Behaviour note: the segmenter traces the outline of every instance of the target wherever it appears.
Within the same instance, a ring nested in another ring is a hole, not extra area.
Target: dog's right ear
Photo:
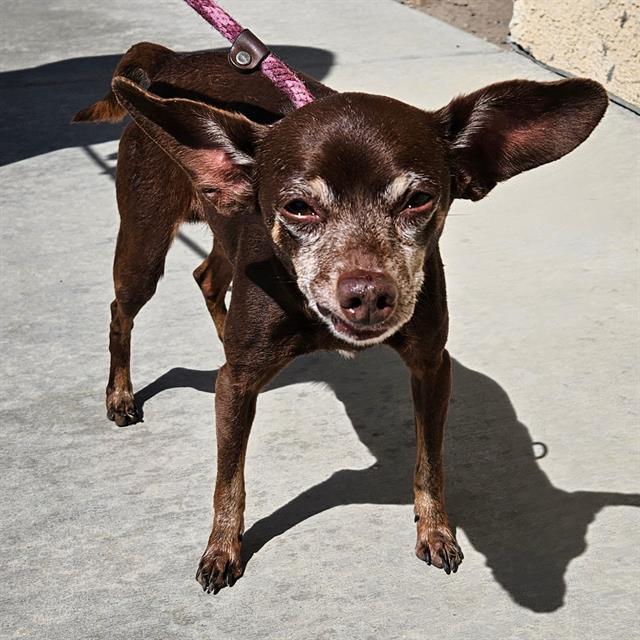
[[[450,147],[455,198],[481,199],[498,183],[530,169],[556,160],[570,152],[586,139],[601,119],[607,107],[608,99],[605,89],[593,80],[572,78],[551,82],[514,80],[493,84],[473,93],[456,98],[436,113]]]
[[[138,126],[187,172],[196,188],[207,194],[217,194],[225,199],[244,195],[250,191],[256,146],[268,130],[267,126],[255,123],[239,113],[226,111],[201,102],[182,98],[165,99],[151,93],[126,77],[115,77],[112,83],[112,89],[120,103],[130,114]]]

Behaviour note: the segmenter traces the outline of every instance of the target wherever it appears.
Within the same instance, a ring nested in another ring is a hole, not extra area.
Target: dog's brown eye
[[[410,196],[404,206],[403,210],[413,214],[423,212],[429,210],[433,204],[433,197],[431,194],[424,192],[416,192]]]
[[[288,217],[303,222],[310,222],[319,220],[319,217],[310,205],[303,200],[299,199],[293,199],[284,206],[284,211]]]
[[[310,206],[302,200],[298,199],[291,201],[284,206],[285,210],[289,213],[298,216],[303,216],[308,215],[314,213]]]

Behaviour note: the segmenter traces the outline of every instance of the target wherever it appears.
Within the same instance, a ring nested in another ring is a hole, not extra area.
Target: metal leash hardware
[[[233,45],[228,58],[233,67],[244,71],[251,71],[258,69],[280,90],[286,95],[295,107],[299,108],[313,101],[314,97],[307,88],[303,81],[281,60],[276,56],[253,34],[248,30],[244,30],[241,25],[228,14],[213,0],[183,0],[197,12],[226,39]]]
[[[244,29],[234,41],[229,51],[228,57],[229,61],[234,67],[243,72],[252,72],[259,68],[262,62],[271,52],[267,46],[260,40],[248,29]]]

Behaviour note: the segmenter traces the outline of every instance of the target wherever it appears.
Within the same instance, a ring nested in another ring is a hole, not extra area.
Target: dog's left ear
[[[140,82],[128,77],[115,77],[112,83],[112,88],[119,102],[130,114],[138,126],[186,172],[196,188],[206,193],[214,193],[217,201],[249,194],[252,189],[252,173],[255,153],[259,143],[266,134],[268,127],[255,123],[239,113],[224,110],[202,102],[180,98],[165,99],[146,90]]]
[[[608,104],[607,92],[597,82],[585,79],[568,79],[548,83],[520,80],[510,81],[494,84],[468,95],[458,97],[435,114],[449,143],[452,155],[453,195],[457,198],[476,200],[483,198],[496,184],[522,172],[558,159],[571,151],[586,139],[603,116]]]

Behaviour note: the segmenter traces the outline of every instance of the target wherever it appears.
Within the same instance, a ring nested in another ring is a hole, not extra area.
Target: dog
[[[447,351],[448,317],[444,271],[438,244],[449,209],[455,199],[480,200],[499,182],[566,155],[587,138],[605,113],[609,98],[601,85],[588,79],[567,79],[551,82],[507,80],[458,97],[439,110],[428,112],[387,97],[358,93],[338,93],[301,73],[301,77],[317,100],[297,110],[262,74],[240,74],[217,52],[177,53],[153,43],[138,43],[125,54],[115,70],[111,90],[102,100],[76,114],[74,121],[121,121],[128,112],[132,118],[120,140],[116,178],[117,198],[121,221],[114,261],[115,298],[111,305],[110,343],[111,365],[106,395],[107,417],[121,427],[140,421],[130,377],[130,339],[135,316],[154,293],[173,239],[182,223],[207,222],[213,233],[212,253],[193,271],[225,352],[226,362],[217,377],[215,399],[217,458],[213,526],[195,577],[207,593],[233,585],[243,572],[241,553],[245,503],[244,466],[246,449],[259,391],[295,357],[318,350],[334,350],[348,356],[381,342],[396,350],[410,370],[417,446],[413,485],[417,557],[449,574],[456,572],[463,558],[444,506],[443,439],[451,386],[451,362]],[[228,311],[224,299],[232,280],[234,286]]]

